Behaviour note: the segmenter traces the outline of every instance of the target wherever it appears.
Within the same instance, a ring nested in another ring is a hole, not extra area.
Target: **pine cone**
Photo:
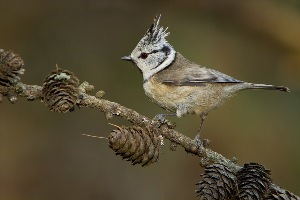
[[[25,74],[24,73],[25,70],[22,68],[24,64],[24,61],[16,54],[11,51],[6,51],[2,49],[0,49],[0,85],[7,87],[14,86],[20,79],[19,75]]]
[[[269,193],[267,197],[267,198],[264,199],[269,200],[300,200],[300,198],[299,198],[294,194],[290,193],[290,192],[283,189],[278,186],[271,185],[270,190],[269,188]]]
[[[236,178],[232,171],[230,169],[223,165],[219,164],[214,164],[207,166],[204,171],[204,174],[200,175],[204,178],[200,182],[195,185],[197,185],[197,189],[195,191],[200,198],[200,199],[205,200],[225,200],[230,199],[234,197],[236,186]]]
[[[45,78],[42,91],[45,104],[51,111],[62,113],[73,111],[74,109],[79,92],[78,88],[79,84],[79,81],[77,77],[71,72],[67,70],[57,69]]]
[[[121,155],[126,161],[131,161],[133,165],[138,164],[145,166],[149,165],[158,161],[160,148],[161,144],[161,140],[159,136],[148,128],[142,128],[138,126],[134,126],[126,127],[122,126],[117,128],[119,129],[114,130],[110,133],[108,138],[109,142],[109,146],[112,150],[116,152],[116,155]]]
[[[244,164],[244,167],[240,170],[238,171],[237,176],[237,180],[239,192],[237,195],[237,199],[241,199],[254,200],[264,199],[268,192],[271,182],[270,175],[270,171],[265,169],[264,166],[261,165],[257,163],[250,163],[248,164]]]

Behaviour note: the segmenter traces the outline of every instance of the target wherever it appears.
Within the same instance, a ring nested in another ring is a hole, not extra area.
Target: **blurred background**
[[[172,32],[167,41],[187,58],[200,64],[214,68],[238,79],[253,82],[288,86],[292,93],[284,93],[276,91],[244,91],[207,117],[201,136],[211,140],[211,148],[229,158],[237,157],[240,165],[246,162],[257,162],[272,170],[273,183],[300,195],[300,152],[298,148],[300,139],[300,0],[272,1],[200,1],[193,0],[175,1],[73,0],[74,1],[0,0],[0,48],[12,50],[24,59],[26,72],[21,78],[24,83],[41,85],[44,77],[58,65],[75,73],[81,81],[88,81],[97,88],[93,91],[104,90],[106,99],[117,102],[150,117],[166,112],[149,101],[142,88],[142,76],[132,64],[120,60],[120,56],[129,55],[144,34],[157,14],[162,13],[161,24]],[[133,166],[128,162],[123,161],[108,148],[107,141],[81,136],[82,133],[102,136],[106,136],[113,128],[100,111],[89,109],[76,109],[73,113],[61,114],[51,112],[40,102],[29,102],[21,98],[13,106],[5,98],[0,106],[0,200],[55,199],[59,200],[104,199],[108,200],[127,199],[159,200],[176,199],[196,199],[194,192],[196,182],[200,181],[202,172],[198,157],[187,154],[180,146],[176,152],[171,152],[167,140],[163,148],[159,162],[148,167]],[[170,118],[177,123],[177,130],[193,138],[199,125],[199,118],[195,116],[188,116],[182,119]],[[129,124],[124,120],[114,117],[110,122],[118,125]]]

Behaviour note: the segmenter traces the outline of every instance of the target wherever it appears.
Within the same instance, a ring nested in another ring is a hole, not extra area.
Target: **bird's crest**
[[[151,44],[156,44],[163,43],[165,42],[165,38],[171,33],[167,32],[168,27],[164,29],[162,26],[159,26],[159,22],[160,22],[161,15],[157,15],[154,20],[150,27],[147,31],[142,40],[144,44],[144,45]]]

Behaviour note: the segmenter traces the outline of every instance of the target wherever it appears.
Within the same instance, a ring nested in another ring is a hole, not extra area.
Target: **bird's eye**
[[[146,59],[148,57],[148,53],[141,53],[139,57],[143,59]]]

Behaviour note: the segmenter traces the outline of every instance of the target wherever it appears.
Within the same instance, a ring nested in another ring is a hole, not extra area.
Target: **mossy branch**
[[[158,132],[165,138],[183,147],[187,153],[191,153],[199,156],[203,160],[202,165],[204,167],[209,164],[214,163],[218,163],[223,164],[236,171],[241,168],[234,163],[234,162],[218,153],[213,151],[210,149],[203,146],[198,146],[196,141],[195,141],[181,133],[165,125],[160,126],[160,123],[140,114],[133,110],[123,106],[115,102],[109,101],[105,99],[98,95],[93,96],[87,93],[94,87],[85,82],[83,82],[79,87],[79,93],[78,97],[76,101],[76,105],[81,108],[90,108],[97,109],[109,116],[111,115],[118,116],[122,118],[127,120],[133,124],[144,127],[148,127],[156,132]],[[30,101],[39,100],[43,103],[42,86],[34,85],[28,85],[20,82],[14,87],[6,87],[0,86],[0,93],[5,94],[9,94],[9,96],[20,97],[26,98]],[[102,93],[101,91],[97,93]]]
[[[30,101],[39,101],[45,104],[50,110],[63,113],[73,111],[75,106],[82,108],[88,108],[97,109],[105,113],[107,117],[118,116],[129,121],[133,124],[133,128],[123,127],[118,127],[119,129],[109,136],[109,144],[112,149],[134,164],[139,162],[143,165],[147,165],[156,161],[158,157],[159,150],[159,146],[158,142],[160,137],[170,140],[173,147],[179,145],[183,147],[186,152],[196,155],[200,157],[200,166],[207,168],[209,173],[205,181],[210,182],[210,178],[216,177],[209,174],[219,173],[223,180],[229,174],[227,178],[230,179],[234,188],[231,188],[235,193],[236,198],[240,198],[236,184],[240,181],[237,176],[245,167],[241,167],[233,160],[228,159],[216,152],[208,148],[207,142],[202,145],[198,145],[196,141],[173,129],[174,128],[166,123],[162,124],[157,121],[144,116],[133,110],[125,107],[115,102],[103,99],[104,92],[100,91],[93,95],[88,94],[95,88],[85,81],[79,86],[79,80],[75,77],[73,73],[66,70],[57,69],[47,76],[42,86],[25,84],[20,81],[19,75],[23,73],[23,62],[20,62],[20,58],[11,52],[0,50],[0,96],[6,96],[11,103],[14,103],[18,97],[23,97]],[[282,197],[289,199],[300,199],[299,197],[291,193],[268,181],[268,185],[262,189],[261,194],[264,195],[264,199]],[[258,174],[252,177],[258,177],[265,171],[259,166]],[[223,165],[224,167],[209,167],[213,164]],[[196,192],[200,194],[207,195],[201,191]],[[213,173],[208,169],[213,169]],[[226,171],[222,171],[225,167]]]

